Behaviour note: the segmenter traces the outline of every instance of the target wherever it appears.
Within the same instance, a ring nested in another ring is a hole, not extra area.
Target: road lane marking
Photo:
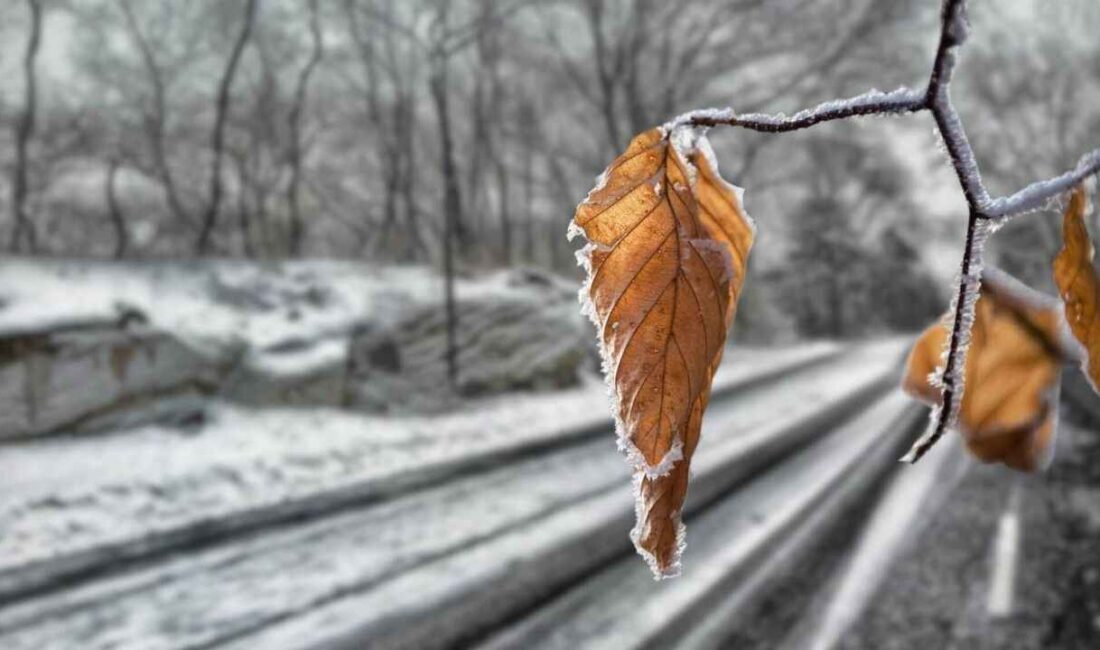
[[[1019,506],[1020,494],[1020,482],[1014,482],[1008,505],[999,521],[994,549],[993,564],[987,603],[987,613],[993,619],[1008,617],[1012,614],[1020,540]]]

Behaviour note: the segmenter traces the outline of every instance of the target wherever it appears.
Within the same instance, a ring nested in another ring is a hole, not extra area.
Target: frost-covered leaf
[[[581,231],[590,243],[578,254],[589,275],[581,296],[597,329],[622,447],[636,467],[638,523],[631,536],[658,576],[676,574],[683,533],[680,514],[687,488],[690,458],[697,444],[703,413],[741,288],[754,233],[736,190],[719,177],[707,142],[689,132],[672,132],[655,128],[636,137],[577,210],[571,232]]]
[[[1054,279],[1065,305],[1065,317],[1076,339],[1084,348],[1083,369],[1094,390],[1100,393],[1100,282],[1093,262],[1094,250],[1084,221],[1087,199],[1083,188],[1078,186],[1073,193],[1064,214],[1063,225],[1063,247],[1053,262]]]
[[[986,270],[976,311],[965,368],[967,388],[960,407],[958,425],[970,452],[984,462],[999,462],[1021,471],[1034,471],[1045,466],[1052,452],[1056,425],[1060,369],[1063,361],[1068,355],[1061,312],[1054,301],[1017,283],[1005,274]],[[949,332],[942,323],[936,323],[923,332],[909,355],[903,387],[908,393],[933,406],[941,402],[941,386],[936,377],[942,364],[942,351]]]

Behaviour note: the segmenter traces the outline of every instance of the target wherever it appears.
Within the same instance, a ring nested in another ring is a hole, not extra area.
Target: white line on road
[[[1016,482],[1013,486],[1008,505],[999,522],[994,550],[992,573],[987,603],[987,612],[991,618],[1003,618],[1011,615],[1013,607],[1015,579],[1020,542],[1019,507],[1020,483]]]
[[[914,467],[898,465],[897,472],[865,524],[858,543],[838,581],[831,588],[825,605],[803,629],[796,631],[784,647],[802,650],[829,650],[837,645],[851,626],[856,622],[888,574],[890,568],[905,548],[913,541],[928,517],[932,516],[962,478],[971,463],[962,451],[959,436],[951,436]]]

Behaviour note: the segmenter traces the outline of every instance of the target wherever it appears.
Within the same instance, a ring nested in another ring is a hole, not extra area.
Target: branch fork
[[[1008,196],[992,198],[982,181],[981,172],[961,119],[951,101],[950,90],[959,51],[970,33],[966,0],[943,0],[939,41],[929,79],[923,92],[904,87],[888,92],[874,90],[846,99],[829,101],[791,115],[754,113],[738,115],[733,109],[707,109],[688,112],[666,124],[665,129],[732,126],[760,132],[781,133],[805,129],[826,122],[870,115],[896,115],[929,112],[933,117],[968,206],[968,223],[965,247],[955,292],[945,325],[951,330],[943,353],[943,366],[936,378],[942,389],[942,402],[933,411],[929,428],[901,460],[910,463],[916,462],[954,425],[962,398],[966,352],[981,284],[983,246],[989,235],[1013,217],[1041,209],[1087,178],[1100,172],[1100,148],[1082,156],[1075,168],[1053,178],[1037,181]]]

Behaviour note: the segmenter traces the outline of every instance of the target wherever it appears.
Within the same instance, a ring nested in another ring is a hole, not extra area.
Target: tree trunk
[[[166,122],[167,102],[165,86],[160,68],[157,64],[152,47],[141,31],[128,0],[120,0],[119,4],[123,13],[128,30],[142,56],[142,63],[153,89],[153,114],[143,113],[143,122],[157,174],[164,189],[166,201],[173,217],[183,224],[191,224],[191,216],[186,209],[180,196],[167,158],[166,137]]]
[[[21,244],[26,241],[26,252],[33,253],[37,251],[36,231],[27,209],[28,181],[28,147],[35,130],[37,111],[37,82],[35,66],[41,40],[42,10],[39,0],[27,0],[27,5],[31,16],[30,31],[24,58],[24,105],[16,127],[16,158],[13,171],[11,201],[14,224],[10,245],[11,252],[23,250]]]
[[[224,131],[229,107],[231,86],[244,48],[250,36],[254,20],[257,0],[248,0],[242,26],[228,60],[219,85],[214,127],[211,142],[213,157],[209,200],[202,221],[201,229],[196,245],[196,252],[201,255],[206,254],[209,249],[211,237],[216,226],[223,192],[221,172],[224,144]]]
[[[411,93],[406,92],[404,102],[406,109],[401,125],[399,149],[402,153],[401,191],[407,232],[406,258],[413,261],[420,252],[428,258],[428,248],[420,231],[419,212],[416,200],[416,161],[415,138],[416,120]]]
[[[521,106],[519,117],[523,150],[522,175],[524,211],[525,216],[524,227],[524,245],[523,257],[526,263],[534,266],[535,246],[534,174],[535,152],[537,146],[538,128],[535,122],[536,117],[534,104],[526,99]]]
[[[304,233],[304,225],[301,213],[300,198],[300,190],[302,170],[302,149],[301,122],[307,99],[309,82],[313,72],[323,57],[324,47],[317,0],[310,0],[310,29],[312,41],[312,51],[309,60],[299,75],[294,101],[289,115],[290,143],[289,161],[291,168],[291,176],[286,193],[290,216],[288,249],[291,257],[300,255]]]
[[[250,208],[248,204],[248,191],[249,181],[246,167],[247,163],[245,155],[231,156],[236,171],[238,188],[237,197],[237,206],[239,233],[241,240],[241,252],[244,257],[250,259],[255,257],[255,250],[252,244],[252,228],[250,216]]]
[[[129,236],[126,224],[125,216],[117,195],[116,181],[120,164],[117,159],[112,159],[105,179],[105,193],[107,201],[109,214],[116,234],[116,243],[113,256],[116,260],[124,258],[129,248]]]
[[[448,381],[452,389],[457,389],[458,368],[457,349],[457,315],[454,292],[455,260],[454,244],[460,230],[461,198],[457,169],[454,158],[449,107],[448,84],[448,54],[443,50],[441,38],[431,56],[431,73],[430,88],[439,124],[441,169],[445,188],[443,200],[444,224],[442,243],[442,250],[447,328],[446,360]],[[440,5],[437,28],[445,33],[447,22],[447,3],[443,1]]]
[[[505,161],[501,158],[496,161],[496,176],[499,199],[499,216],[501,232],[501,258],[504,266],[511,266],[513,259],[513,243],[512,224],[509,203],[509,196],[508,169]]]

